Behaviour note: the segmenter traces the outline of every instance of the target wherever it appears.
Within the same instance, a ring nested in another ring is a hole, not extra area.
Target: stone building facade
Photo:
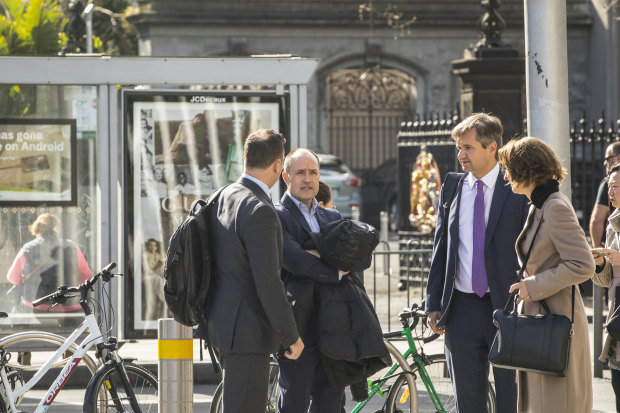
[[[399,123],[415,112],[447,111],[455,109],[459,100],[460,79],[452,74],[451,61],[462,58],[465,49],[480,38],[477,22],[484,12],[479,0],[437,0],[426,2],[411,0],[372,1],[375,10],[383,11],[392,3],[402,12],[401,22],[415,17],[415,22],[403,31],[388,27],[386,19],[377,15],[359,20],[359,0],[188,0],[181,2],[170,0],[139,0],[139,11],[131,17],[139,32],[139,54],[149,56],[243,56],[259,54],[285,54],[319,58],[321,63],[308,87],[308,134],[310,146],[318,150],[338,154],[357,171],[374,168],[384,160],[395,156],[395,138]],[[585,111],[594,115],[605,109],[613,117],[618,111],[618,74],[617,54],[620,32],[615,16],[618,12],[608,0],[567,0],[569,91],[571,118],[576,118]],[[502,39],[524,55],[523,0],[504,0],[498,11],[507,24]]]

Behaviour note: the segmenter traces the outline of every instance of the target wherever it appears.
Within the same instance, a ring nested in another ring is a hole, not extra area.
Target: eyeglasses
[[[605,161],[608,162],[614,158],[618,157],[620,154],[615,154],[604,158]]]

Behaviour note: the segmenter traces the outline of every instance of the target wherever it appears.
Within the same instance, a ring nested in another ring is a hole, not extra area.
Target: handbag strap
[[[518,277],[521,281],[524,278],[523,275],[525,269],[530,256],[531,252],[533,248],[534,242],[539,231],[541,225],[543,221],[542,215],[529,247],[524,260],[521,267],[518,272]],[[515,301],[518,290],[514,290],[511,294],[503,310],[505,315],[516,311],[516,305]],[[546,306],[546,303],[543,305]]]
[[[526,256],[522,265],[518,273],[519,279],[524,279],[523,274],[531,253],[536,236],[539,230],[543,220],[542,215],[529,247]],[[511,294],[503,310],[505,314],[507,314],[516,311],[516,305],[515,301],[516,299],[517,289],[511,293]],[[575,291],[575,285],[572,285],[571,325],[574,321],[574,313]],[[548,314],[552,314],[545,300],[542,299],[538,301],[546,312]]]

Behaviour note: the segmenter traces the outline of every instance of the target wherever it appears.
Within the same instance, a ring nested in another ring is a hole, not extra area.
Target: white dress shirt
[[[307,206],[295,198],[287,190],[287,194],[296,205],[304,217],[310,228],[312,233],[316,233],[320,232],[320,229],[316,215],[318,203],[315,198],[312,199],[312,203],[310,211],[308,210]]]
[[[460,207],[458,220],[459,224],[459,237],[458,252],[459,260],[457,272],[455,280],[455,288],[460,291],[468,293],[472,293],[472,269],[473,247],[473,233],[474,205],[477,189],[475,184],[478,179],[469,172],[463,183],[460,199]],[[494,168],[481,179],[484,184],[485,228],[488,221],[491,204],[495,187],[500,170],[499,166],[497,163]]]
[[[246,178],[252,181],[258,185],[265,192],[267,196],[271,199],[271,196],[269,187],[262,181],[261,180],[249,175],[243,172],[242,177],[242,178]]]

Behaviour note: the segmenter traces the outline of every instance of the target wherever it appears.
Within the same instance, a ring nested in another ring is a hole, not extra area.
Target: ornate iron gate
[[[340,70],[329,76],[327,82],[328,133],[329,151],[344,160],[350,168],[357,172],[374,168],[386,160],[396,157],[396,139],[401,122],[409,118],[413,112],[416,95],[415,79],[407,74],[397,70],[376,67]]]

